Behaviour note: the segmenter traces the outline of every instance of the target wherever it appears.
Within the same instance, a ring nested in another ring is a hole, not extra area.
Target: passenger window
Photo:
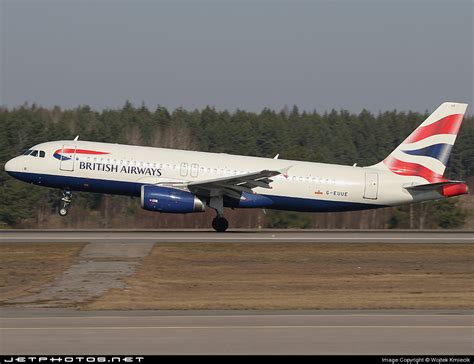
[[[45,157],[45,152],[44,151],[40,151],[39,154],[40,157],[43,158]]]
[[[38,151],[37,150],[33,150],[31,154],[31,156],[36,157],[38,156]]]

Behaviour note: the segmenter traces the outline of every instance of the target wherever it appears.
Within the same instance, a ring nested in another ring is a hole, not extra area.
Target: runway
[[[338,230],[329,231],[323,230],[234,230],[224,233],[218,233],[207,230],[178,230],[174,231],[166,230],[0,230],[0,243],[23,242],[47,243],[58,242],[104,242],[108,243],[141,242],[151,242],[164,243],[168,242],[199,243],[213,242],[252,243],[302,242],[309,243],[336,243],[340,242],[363,243],[474,243],[474,232],[466,230],[449,231],[443,230]]]
[[[17,311],[3,309],[0,321],[0,354],[20,354],[24,355],[43,354],[171,354],[401,354],[473,354],[473,312],[385,311],[354,311],[350,312],[331,311],[295,312],[291,313],[279,312],[179,312],[140,311],[136,312],[84,312],[57,310]]]

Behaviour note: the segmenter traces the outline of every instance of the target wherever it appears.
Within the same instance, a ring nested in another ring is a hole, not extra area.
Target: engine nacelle
[[[205,203],[192,193],[172,188],[147,185],[143,185],[141,188],[141,207],[146,210],[170,213],[182,213],[201,212],[205,211]]]
[[[274,201],[267,197],[263,195],[257,194],[252,194],[245,192],[243,192],[240,199],[238,201],[237,199],[224,197],[224,206],[228,207],[237,208],[262,208],[269,207],[274,204]]]

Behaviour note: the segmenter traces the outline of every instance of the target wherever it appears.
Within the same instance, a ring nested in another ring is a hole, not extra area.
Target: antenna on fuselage
[[[278,154],[272,159],[278,159],[279,158],[279,154]]]
[[[77,135],[74,139],[73,141],[78,141],[79,137],[79,135]]]

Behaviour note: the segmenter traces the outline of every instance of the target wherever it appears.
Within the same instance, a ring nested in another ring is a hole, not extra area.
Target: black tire
[[[68,212],[69,211],[65,208],[60,208],[58,212],[60,216],[66,216]]]
[[[213,219],[212,223],[212,227],[218,232],[225,232],[228,228],[229,224],[227,219],[223,217],[217,217]]]

